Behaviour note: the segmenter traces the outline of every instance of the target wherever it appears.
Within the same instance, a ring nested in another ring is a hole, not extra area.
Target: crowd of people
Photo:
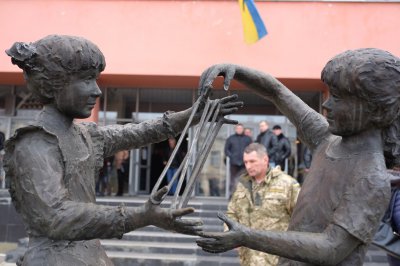
[[[109,196],[113,195],[118,196],[122,196],[126,192],[126,188],[125,184],[129,181],[129,150],[123,150],[118,152],[112,156],[105,158],[103,162],[103,166],[100,170],[99,174],[96,181],[96,196]]]
[[[225,156],[229,158],[230,182],[230,198],[227,209],[226,216],[236,222],[255,230],[263,230],[286,231],[300,190],[300,185],[298,181],[286,173],[286,162],[291,154],[291,143],[283,133],[280,125],[276,125],[270,130],[268,122],[262,120],[259,124],[260,132],[254,142],[251,130],[246,128],[241,124],[235,125],[235,133],[226,140],[225,147]],[[238,250],[241,266],[262,265],[275,266],[278,262],[278,256],[240,246]],[[225,223],[225,230],[228,231],[228,227]]]
[[[252,229],[259,230],[267,230],[286,231],[288,227],[290,218],[297,200],[300,189],[299,183],[293,178],[285,173],[278,167],[272,168],[269,163],[269,159],[266,148],[261,143],[252,143],[243,150],[243,160],[245,167],[246,173],[241,176],[229,202],[226,215],[233,220]],[[244,247],[239,248],[240,261],[242,266],[263,265],[276,265],[278,261],[277,256]]]
[[[229,173],[230,183],[229,192],[232,194],[238,182],[239,177],[244,173],[246,169],[243,160],[243,154],[246,147],[253,142],[259,143],[265,147],[269,160],[269,165],[273,168],[278,165],[283,172],[287,169],[287,160],[291,154],[291,145],[289,140],[283,133],[280,125],[275,125],[271,130],[267,121],[261,121],[259,124],[259,130],[260,132],[254,141],[252,135],[254,134],[250,128],[246,128],[241,124],[237,124],[235,127],[235,133],[226,140],[224,149],[225,155],[229,160]]]
[[[288,159],[291,155],[291,144],[288,138],[284,134],[280,125],[274,125],[271,130],[268,121],[261,121],[259,124],[259,133],[254,140],[252,128],[245,128],[243,124],[239,124],[235,125],[235,133],[228,137],[225,143],[224,151],[226,158],[229,158],[229,195],[232,195],[239,181],[239,177],[244,174],[246,170],[243,158],[243,154],[246,147],[250,144],[254,142],[262,144],[266,149],[269,160],[269,165],[273,168],[279,166],[282,171],[288,172]],[[96,183],[96,192],[98,196],[111,196],[109,195],[121,196],[127,192],[127,184],[129,180],[129,151],[125,150],[119,152],[113,156],[104,159],[104,164]],[[165,181],[170,182],[172,178],[183,159],[184,153],[178,153],[167,172]],[[164,167],[165,166],[176,144],[176,138],[168,138],[166,148],[163,152],[162,157]],[[308,169],[311,159],[311,155],[306,147],[303,160]],[[174,194],[176,184],[173,185],[169,194]],[[299,181],[301,184],[306,173],[303,173]]]
[[[127,150],[122,150],[110,157],[104,159],[103,166],[96,181],[96,196],[122,196],[128,192],[128,188],[130,167],[130,152]],[[184,158],[185,154],[184,150],[180,148],[174,157],[166,173],[165,180],[163,183],[165,185],[171,182],[172,179],[178,169]],[[162,161],[160,167],[165,167],[177,144],[177,139],[174,137],[170,137],[165,142],[164,148],[160,149],[160,156],[156,159]],[[177,186],[177,181],[175,181],[168,193],[169,195],[173,195]],[[153,174],[158,177],[157,173]],[[183,186],[184,188],[185,183],[184,181]],[[182,192],[181,188],[180,194]]]

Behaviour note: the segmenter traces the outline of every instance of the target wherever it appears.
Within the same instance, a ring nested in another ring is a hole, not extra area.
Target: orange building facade
[[[271,74],[279,79],[314,108],[319,110],[327,90],[320,80],[320,73],[326,62],[335,55],[346,50],[367,47],[380,48],[400,56],[400,4],[396,2],[344,2],[318,1],[308,2],[256,1],[257,6],[269,34],[255,44],[248,45],[244,43],[240,8],[236,0],[193,1],[183,0],[170,1],[88,0],[36,0],[24,1],[2,0],[0,4],[0,50],[4,51],[17,41],[32,42],[50,34],[62,34],[82,36],[96,43],[105,55],[107,67],[98,80],[103,94],[90,119],[103,125],[115,123],[136,122],[155,117],[167,110],[181,110],[191,106],[196,98],[198,79],[203,70],[212,64],[228,62],[249,66]],[[21,70],[12,64],[5,53],[0,52],[0,129],[9,137],[16,128],[27,123],[40,108],[26,90]],[[239,84],[234,83],[229,93],[237,92],[246,105],[235,118],[257,133],[257,124],[262,118],[283,125],[285,131],[295,142],[295,133],[289,122],[267,101],[259,98]],[[227,136],[232,133],[232,129],[224,126],[206,165],[206,171],[197,191],[198,195],[227,196],[226,168],[223,162],[223,143]],[[161,150],[164,146],[150,145],[139,150],[131,152],[131,166],[128,193],[149,193],[157,175],[155,170],[157,149]],[[223,96],[228,93],[219,88],[214,95]],[[215,192],[215,182],[219,190]]]

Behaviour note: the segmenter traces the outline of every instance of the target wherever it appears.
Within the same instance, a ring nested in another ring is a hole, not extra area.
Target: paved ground
[[[17,247],[17,243],[16,243],[0,242],[0,253],[5,253],[10,250],[15,249]]]
[[[0,242],[0,266],[15,266],[15,263],[8,263],[4,262],[5,257],[5,253],[9,251],[10,250],[14,249],[18,246],[17,245],[16,243],[8,243]],[[385,266],[389,264],[385,263],[376,263],[370,262],[368,263],[364,263],[363,266]]]
[[[15,266],[15,264],[11,264],[7,263],[4,262],[5,258],[5,253],[6,253],[11,250],[15,249],[17,247],[17,243],[14,243],[0,242],[0,266],[11,266],[11,265]]]

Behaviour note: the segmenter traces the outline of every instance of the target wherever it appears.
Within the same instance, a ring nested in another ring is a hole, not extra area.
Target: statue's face
[[[95,70],[90,70],[77,75],[72,76],[69,83],[64,86],[60,91],[56,92],[55,97],[55,103],[58,110],[69,117],[74,118],[87,118],[91,116],[91,111],[94,107],[96,103],[97,98],[102,94],[97,84],[96,79],[98,74]]]
[[[332,91],[328,99],[322,104],[323,108],[328,112],[326,117],[329,124],[329,129],[333,134],[341,136],[346,136],[356,134],[364,130],[368,129],[371,125],[370,120],[367,114],[367,110],[366,103],[358,98],[354,96],[346,95],[346,96],[335,94],[335,91],[330,90]]]

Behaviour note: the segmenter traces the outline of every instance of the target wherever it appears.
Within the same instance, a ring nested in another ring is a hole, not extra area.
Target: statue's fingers
[[[179,226],[176,231],[183,234],[194,235],[199,236],[199,234],[203,231],[203,227],[201,226]]]
[[[209,68],[201,75],[199,85],[199,95],[206,94],[213,88],[212,84],[217,77],[218,76],[221,74],[218,68],[218,67],[213,66]]]
[[[212,247],[210,246],[215,245],[216,240],[215,239],[211,239],[208,238],[204,239],[197,239],[196,241],[197,245],[198,245],[202,247]]]
[[[157,204],[157,205],[161,203],[163,199],[163,198],[166,194],[168,192],[168,188],[169,187],[165,186],[164,187],[160,189],[153,194],[151,196],[151,200],[153,204]]]
[[[196,232],[197,236],[198,234],[198,233],[202,232],[204,228],[203,229],[203,225],[199,225],[201,226],[184,226],[184,229],[188,231],[195,232]]]
[[[202,74],[200,77],[199,84],[199,95],[201,95],[205,92],[203,91],[205,88],[205,82],[207,78],[208,77],[211,70],[211,66],[210,68],[206,69]]]
[[[223,116],[231,114],[236,112],[240,109],[238,107],[234,107],[232,108],[224,108],[220,110],[219,114]]]
[[[224,249],[219,241],[212,239],[198,239],[197,241],[196,239],[196,244],[202,248],[204,250],[208,252],[215,253],[219,253],[224,251]]]
[[[213,91],[213,86],[211,83],[206,85],[203,88],[203,94],[202,94],[205,99],[206,99],[210,96],[212,89]]]
[[[180,225],[183,226],[201,226],[203,225],[203,221],[199,219],[177,219],[176,218],[175,223]]]
[[[221,252],[211,249],[207,249],[209,248],[202,247],[202,251],[203,250],[206,252],[216,254],[214,253],[219,253]]]
[[[199,237],[200,236],[207,239],[220,239],[221,237],[221,232],[206,232],[202,231],[204,232],[199,233]]]
[[[224,90],[228,90],[230,86],[230,84],[234,76],[235,72],[233,71],[227,71],[224,76],[225,77],[224,80]]]
[[[234,125],[238,124],[238,121],[236,120],[234,120],[223,118],[223,123],[225,124],[229,124]]]
[[[237,99],[238,99],[238,95],[236,94],[232,94],[234,95],[231,95],[221,98],[220,101],[221,104],[225,104],[229,102],[231,102]]]
[[[243,107],[244,103],[241,101],[235,101],[233,102],[229,102],[222,105],[222,109],[230,108],[235,107]]]
[[[219,219],[223,221],[229,228],[230,230],[234,225],[234,221],[226,216],[224,213],[220,212],[218,212],[218,214],[217,214]]]
[[[172,211],[172,216],[175,218],[183,216],[194,212],[195,211],[194,208],[190,207],[186,208],[183,208],[175,210]]]

